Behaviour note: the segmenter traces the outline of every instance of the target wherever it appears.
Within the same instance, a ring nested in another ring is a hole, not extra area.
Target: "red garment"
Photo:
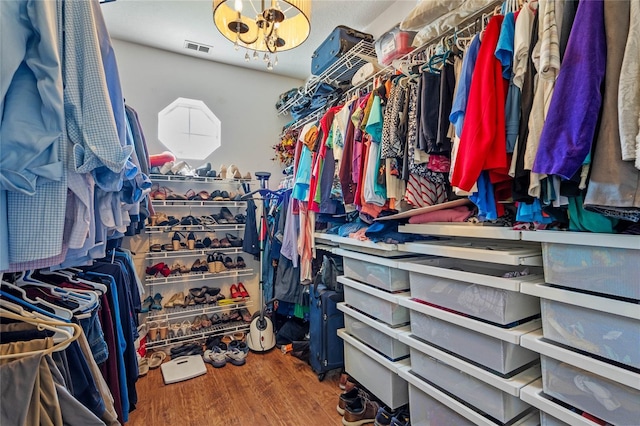
[[[321,135],[321,139],[317,142],[319,144],[312,168],[312,172],[310,180],[309,197],[309,210],[319,213],[320,207],[316,199],[316,195],[320,189],[320,180],[322,176],[322,170],[324,166],[324,161],[326,157],[326,152],[327,148],[326,143],[335,114],[339,112],[342,109],[343,105],[330,108],[323,116],[320,121]]]
[[[486,28],[482,41],[472,79],[466,113],[455,165],[451,180],[452,185],[469,192],[483,170],[506,169],[508,166],[506,152],[505,105],[508,82],[502,77],[502,67],[500,62],[494,55],[498,40],[503,19],[503,15],[496,15],[491,19]]]

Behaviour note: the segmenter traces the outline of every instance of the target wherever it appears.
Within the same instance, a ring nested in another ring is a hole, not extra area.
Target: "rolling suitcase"
[[[344,327],[344,317],[342,312],[337,309],[337,303],[344,300],[343,293],[329,290],[323,285],[310,287],[311,292],[309,319],[310,333],[309,360],[312,368],[317,374],[320,381],[324,379],[327,371],[343,367],[344,363],[343,341],[337,334],[337,330]]]
[[[353,47],[362,40],[373,41],[373,36],[369,34],[363,33],[345,26],[337,26],[324,41],[314,52],[312,56],[311,73],[317,76],[321,74],[326,70]],[[333,79],[339,81],[350,81],[357,70],[357,67],[349,68],[345,64],[337,70],[330,73]]]

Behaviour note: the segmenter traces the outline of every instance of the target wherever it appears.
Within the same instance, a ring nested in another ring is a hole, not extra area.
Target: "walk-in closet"
[[[0,9],[0,425],[87,425],[542,426],[640,426],[640,1],[633,0],[1,0]]]

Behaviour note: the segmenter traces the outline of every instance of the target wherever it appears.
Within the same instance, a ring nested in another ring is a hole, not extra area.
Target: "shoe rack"
[[[245,223],[237,223],[237,215],[245,215],[247,202],[239,200],[243,183],[249,180],[151,174],[153,184],[152,205],[157,218],[170,219],[169,223],[153,223],[145,228],[149,248],[145,256],[145,264],[149,273],[145,274],[146,296],[153,298],[157,294],[162,295],[161,309],[149,309],[145,319],[148,326],[152,325],[158,329],[155,339],[148,339],[147,348],[155,348],[202,339],[212,335],[248,331],[249,323],[242,320],[221,320],[195,329],[190,326],[199,316],[228,319],[230,313],[253,305],[251,295],[258,293],[257,285],[250,285],[255,279],[254,260],[242,251],[241,240],[244,236]],[[188,296],[190,289],[204,287],[219,288],[225,299],[214,303],[199,303],[185,306],[165,307],[165,303],[178,292]],[[243,281],[250,296],[243,299],[231,299],[231,287]],[[228,268],[224,265],[224,258],[235,264],[240,256],[245,264],[243,268]],[[207,260],[219,256],[223,261],[210,269]],[[162,271],[152,268],[162,262],[170,269]],[[188,239],[191,233],[195,238],[190,249]],[[233,240],[234,247],[225,243]],[[199,221],[194,224],[190,217]],[[224,219],[222,210],[227,212]],[[222,200],[219,194],[226,195]]]

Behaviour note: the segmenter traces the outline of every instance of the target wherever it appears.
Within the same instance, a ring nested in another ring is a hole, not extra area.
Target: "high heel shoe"
[[[174,294],[164,306],[166,308],[171,308],[181,306],[183,305],[185,296],[183,292],[179,292]]]
[[[176,251],[180,250],[181,248],[181,240],[180,233],[176,232],[175,232],[172,238],[172,242],[173,250]]]
[[[193,232],[191,232],[188,234],[187,241],[187,248],[190,250],[194,250],[195,248],[195,240],[196,240],[195,236]]]
[[[159,336],[160,340],[166,340],[168,336],[169,329],[169,325],[167,321],[161,321],[159,324]]]
[[[216,254],[215,263],[216,270],[218,273],[227,270],[227,268],[224,263],[223,256],[221,253]]]
[[[237,289],[240,294],[242,298],[248,298],[249,296],[249,294],[244,285],[241,281],[237,286]]]
[[[238,291],[238,288],[236,284],[232,284],[230,288],[230,294],[232,299],[238,299],[242,298],[242,295],[240,291]]]
[[[146,268],[146,274],[148,275],[157,276],[158,273],[162,273],[163,269],[168,266],[163,262],[161,262],[149,267]],[[169,273],[170,275],[170,271],[169,269]],[[169,275],[164,275],[167,276]]]
[[[191,324],[190,321],[186,320],[184,320],[180,325],[180,330],[183,336],[185,336],[191,328]]]
[[[153,303],[150,308],[150,309],[155,310],[162,310],[162,307],[161,302],[163,297],[162,296],[160,293],[156,293],[153,298]]]
[[[191,325],[191,330],[193,331],[197,331],[201,329],[202,327],[202,319],[200,315],[199,315],[195,317],[193,322]]]
[[[211,273],[216,273],[217,271],[215,260],[215,258],[213,254],[209,254],[207,257],[207,261],[208,271]]]
[[[181,327],[179,323],[171,323],[170,326],[169,331],[170,329],[170,335],[174,338],[179,337],[181,329]]]
[[[159,330],[157,322],[152,322],[150,323],[149,323],[147,335],[148,336],[150,341],[154,341],[157,339],[158,335],[158,330]]]
[[[149,296],[142,302],[141,307],[141,313],[145,313],[149,312],[150,308],[153,303],[153,300],[151,296]]]
[[[201,263],[200,259],[196,259],[192,265],[191,267],[191,271],[194,272],[200,272],[201,270]]]

